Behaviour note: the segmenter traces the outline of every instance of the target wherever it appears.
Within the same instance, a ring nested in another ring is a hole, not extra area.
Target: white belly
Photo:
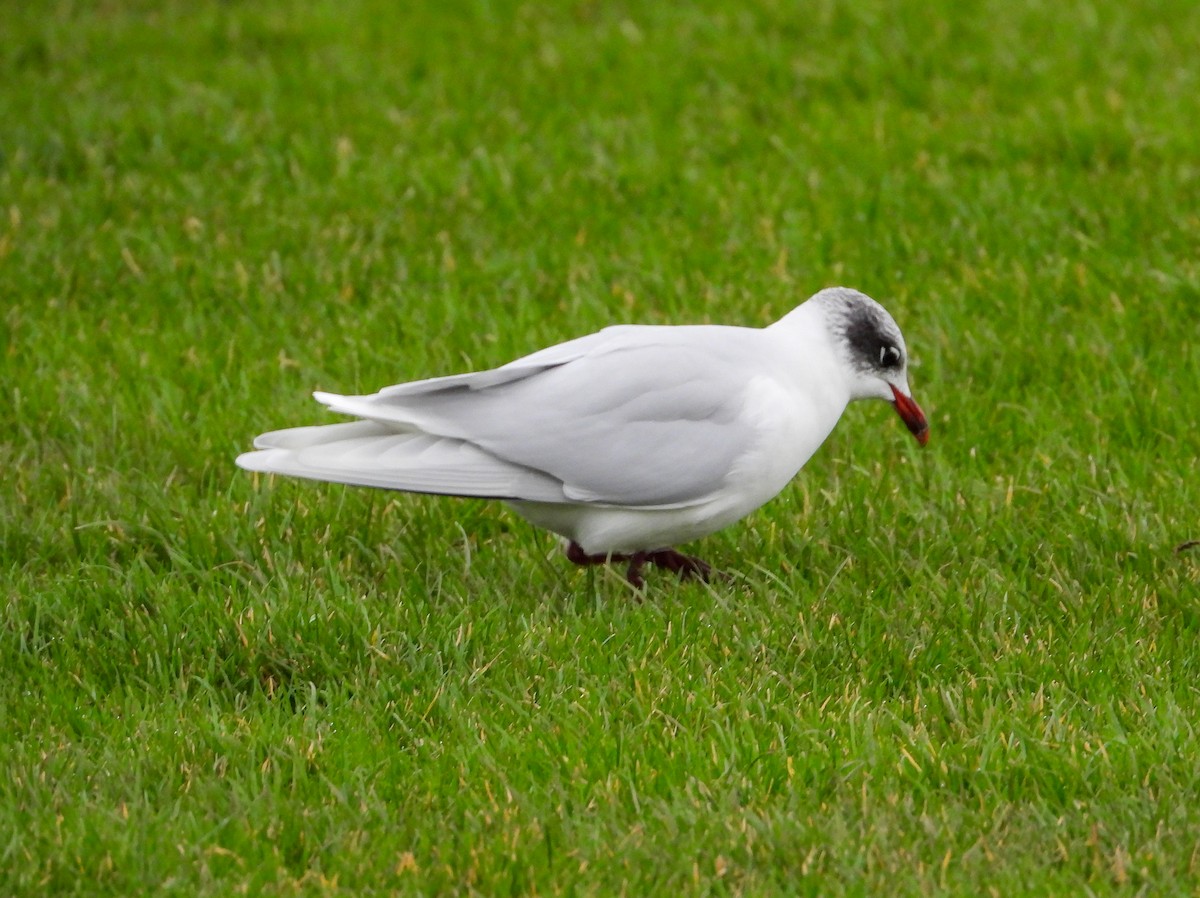
[[[757,433],[751,449],[738,458],[724,477],[693,502],[681,507],[657,508],[606,505],[595,503],[565,504],[512,501],[510,505],[526,519],[578,543],[588,554],[629,553],[672,547],[708,535],[744,517],[777,495],[790,481],[831,432],[847,403],[837,398],[822,407],[806,404],[767,377],[751,384],[746,393],[745,423]]]

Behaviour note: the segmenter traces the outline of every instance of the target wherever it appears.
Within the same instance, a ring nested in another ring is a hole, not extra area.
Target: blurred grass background
[[[1200,535],[1197,98],[1200,9],[1190,2],[757,2],[748,4],[111,2],[6,4],[0,30],[0,563],[0,721],[0,890],[13,894],[568,894],[1193,894],[1198,877],[1197,604],[1200,556],[1173,548]],[[824,285],[851,284],[883,300],[905,330],[933,436],[922,454],[882,404],[857,405],[791,488],[757,515],[695,547],[735,579],[709,588],[656,575],[639,605],[616,574],[574,570],[550,540],[493,505],[250,478],[231,463],[261,430],[329,419],[308,397],[492,365],[614,322],[766,324]]]

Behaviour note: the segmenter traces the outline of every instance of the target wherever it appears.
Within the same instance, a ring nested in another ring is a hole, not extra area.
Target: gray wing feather
[[[550,368],[565,364],[620,341],[627,332],[651,329],[637,326],[622,325],[609,327],[595,333],[546,348],[515,360],[500,367],[483,371],[418,380],[387,387],[372,395],[371,399],[393,399],[439,392],[457,388],[478,390],[501,385],[526,378]]]
[[[545,350],[498,369],[392,387],[370,396],[314,395],[333,410],[384,423],[389,429],[440,436],[476,447],[497,461],[542,474],[562,486],[558,500],[521,495],[535,501],[575,501],[648,507],[683,506],[705,501],[720,486],[738,458],[748,449],[753,434],[737,424],[747,383],[746,361],[755,359],[754,344],[744,342],[757,332],[736,327],[617,327]]]

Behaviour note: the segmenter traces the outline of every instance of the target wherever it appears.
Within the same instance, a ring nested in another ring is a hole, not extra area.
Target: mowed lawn
[[[1200,6],[1188,0],[821,0],[812,3],[206,2],[5,3],[0,23],[0,894],[825,895],[1198,894],[1200,877],[1200,547],[1200,389]],[[884,403],[858,403],[790,488],[750,519],[689,547],[731,575],[707,587],[653,571],[641,597],[615,571],[573,568],[552,539],[498,506],[250,476],[232,462],[262,430],[335,420],[309,398],[493,365],[614,322],[766,324],[830,284],[855,285],[885,302],[905,331],[933,438],[923,452]]]

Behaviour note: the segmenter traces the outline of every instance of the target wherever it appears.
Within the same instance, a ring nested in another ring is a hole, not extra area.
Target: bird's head
[[[850,379],[851,399],[879,398],[892,403],[907,427],[922,446],[928,442],[929,426],[925,415],[913,398],[908,381],[908,355],[903,335],[891,315],[877,302],[859,291],[842,287],[824,289],[811,299],[824,307],[826,320]]]

